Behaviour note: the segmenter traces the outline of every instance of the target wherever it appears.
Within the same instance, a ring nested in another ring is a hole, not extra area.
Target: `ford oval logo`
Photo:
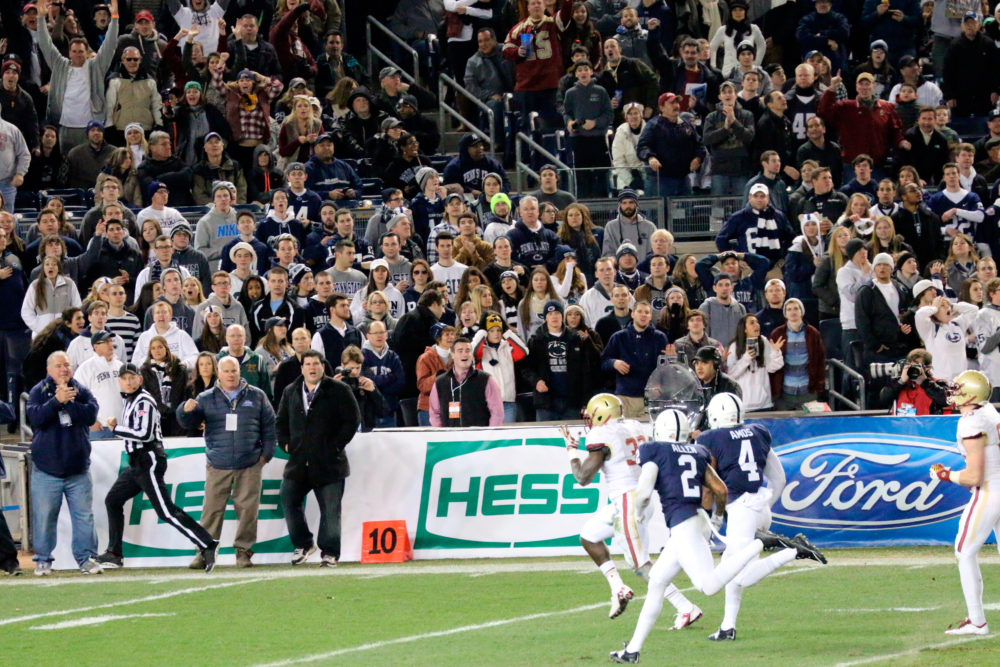
[[[790,526],[824,530],[876,531],[930,525],[959,517],[970,497],[967,489],[930,478],[927,469],[936,462],[949,467],[962,468],[964,463],[954,444],[940,439],[879,433],[857,433],[830,435],[796,441],[775,450],[786,472],[786,484],[779,501],[771,508],[776,521]]]

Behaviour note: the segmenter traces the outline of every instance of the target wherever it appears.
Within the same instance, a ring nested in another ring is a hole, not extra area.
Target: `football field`
[[[241,570],[222,566],[210,575],[184,570],[121,570],[89,578],[70,571],[39,580],[28,571],[21,577],[0,579],[0,654],[5,665],[289,665],[297,664],[488,665],[610,664],[607,655],[632,635],[646,586],[628,571],[622,575],[639,596],[618,619],[608,620],[609,586],[590,561],[583,558],[548,559],[424,561],[395,565],[273,566]],[[735,642],[713,643],[706,638],[721,621],[724,593],[708,598],[694,591],[687,594],[706,614],[688,630],[670,631],[674,610],[668,605],[642,650],[643,665],[1000,665],[1000,569],[996,546],[988,545],[981,554],[987,615],[994,631],[986,637],[948,637],[942,631],[966,615],[951,548],[830,550],[826,567],[811,561],[795,561],[745,592]],[[689,585],[683,575],[675,582],[683,589]]]

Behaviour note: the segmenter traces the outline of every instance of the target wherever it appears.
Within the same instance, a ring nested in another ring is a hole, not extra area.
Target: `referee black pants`
[[[2,511],[0,511],[0,568],[2,568],[11,562],[17,562],[18,551],[15,544]]]
[[[200,549],[204,549],[214,544],[213,538],[201,525],[173,503],[163,479],[167,466],[166,457],[151,450],[129,454],[129,467],[123,470],[105,498],[105,504],[109,520],[109,540],[108,551],[121,558],[124,526],[124,504],[141,492],[145,492],[160,519],[171,525]]]

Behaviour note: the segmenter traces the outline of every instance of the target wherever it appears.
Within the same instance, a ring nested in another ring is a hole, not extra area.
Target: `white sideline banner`
[[[363,522],[405,519],[417,559],[582,555],[578,534],[585,521],[607,502],[603,489],[596,481],[585,488],[578,485],[571,474],[562,438],[557,428],[534,426],[453,430],[420,429],[379,431],[357,435],[347,449],[351,469],[343,500],[341,561],[360,561]],[[160,521],[144,493],[125,505],[124,553],[128,567],[185,567],[195,555],[195,547],[171,526]],[[286,529],[279,491],[286,455],[281,451],[264,467],[254,563],[288,563],[293,550]],[[164,444],[169,459],[165,480],[175,504],[199,518],[204,488],[206,458],[202,438],[167,438]],[[104,498],[127,461],[122,441],[94,441],[91,464],[99,552],[107,545],[108,526]],[[65,503],[60,516],[54,566],[58,569],[76,568],[71,551],[71,524]],[[232,545],[236,523],[235,513],[230,504],[221,536],[220,565],[236,563]],[[661,520],[651,522],[650,541],[652,554],[661,549],[667,532]],[[311,494],[306,505],[306,517],[315,535],[320,513]]]

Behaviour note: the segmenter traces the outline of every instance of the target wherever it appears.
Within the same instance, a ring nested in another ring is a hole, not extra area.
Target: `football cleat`
[[[713,641],[734,641],[736,638],[736,632],[735,628],[725,630],[720,627],[716,632],[708,636],[709,639]]]
[[[632,589],[623,585],[618,591],[612,595],[609,616],[610,619],[614,619],[624,612],[629,602],[634,596]]]
[[[679,612],[676,614],[674,623],[670,630],[680,630],[693,624],[702,617],[703,613],[699,606],[693,605],[691,610],[685,613]]]
[[[625,642],[624,648],[620,650],[610,652],[609,657],[612,662],[623,664],[638,664],[640,652],[628,652],[627,650],[628,642]]]
[[[778,549],[792,548],[797,550],[799,547],[786,537],[763,529],[755,531],[755,539],[760,540],[763,544],[763,550],[768,551],[772,551]]]
[[[815,560],[823,564],[827,564],[827,559],[815,546],[811,545],[805,536],[800,533],[795,536],[791,541],[797,550],[796,559],[810,559]]]
[[[950,626],[945,632],[946,635],[987,635],[989,632],[988,624],[986,622],[978,626],[972,623],[968,617],[955,627]]]

